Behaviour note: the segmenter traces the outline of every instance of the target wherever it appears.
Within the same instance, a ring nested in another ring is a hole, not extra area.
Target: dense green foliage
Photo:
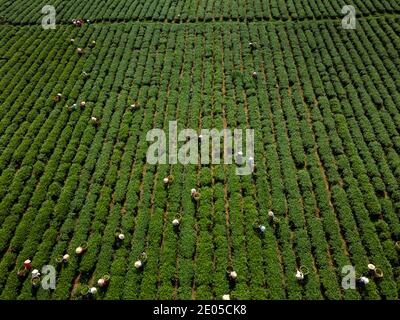
[[[341,30],[340,9],[344,1],[245,1],[245,7],[234,1],[200,1],[196,8],[191,1],[106,1],[95,0],[75,2],[61,0],[55,2],[69,4],[60,12],[61,20],[74,18],[87,10],[86,18],[105,21],[77,28],[69,24],[58,25],[56,30],[46,30],[34,25],[0,25],[0,299],[79,299],[78,284],[93,285],[105,274],[110,274],[110,285],[98,294],[97,299],[220,299],[226,292],[241,299],[398,299],[400,292],[399,241],[400,235],[400,21],[390,14],[399,11],[400,5],[396,1],[354,0],[363,15],[379,13],[379,17],[359,17],[356,30]],[[236,176],[234,165],[150,165],[146,163],[146,132],[154,127],[168,129],[168,121],[178,120],[179,128],[256,128],[255,153],[256,172],[249,176]],[[32,294],[30,279],[16,276],[25,259],[31,259],[35,269],[47,264],[56,265],[56,258],[67,252],[71,257],[68,263],[57,267],[57,288],[53,291],[40,290]],[[0,10],[10,23],[33,23],[40,19],[39,3],[25,0],[7,1],[1,0]],[[358,273],[367,274],[367,263],[373,263],[384,271],[383,279],[372,278],[366,289],[342,290],[342,266],[354,265]],[[296,282],[295,272],[301,265],[311,270],[305,283]],[[142,271],[135,269],[134,264],[143,250],[149,256]],[[254,220],[266,224],[266,233],[261,237],[252,227]],[[232,287],[227,277],[227,266],[238,272],[236,284]],[[200,202],[192,201],[190,191],[193,187],[201,191]],[[83,242],[87,242],[87,251],[80,257],[73,252]],[[86,107],[70,111],[66,107],[86,100]],[[178,231],[170,223],[178,213],[182,218]],[[272,209],[279,222],[268,224],[268,213]],[[175,178],[167,189],[162,180],[170,174]],[[126,235],[119,244],[114,236],[117,229]],[[92,116],[101,120],[97,127],[89,121]],[[85,49],[82,57],[76,54],[77,46]],[[54,98],[60,91],[62,102],[55,103]],[[141,104],[136,110],[129,106],[136,102]],[[179,24],[173,21],[180,11]],[[133,18],[147,21],[122,21]],[[88,47],[94,39],[96,47]]]
[[[121,21],[134,20],[183,22],[241,20],[251,21],[264,20],[296,20],[337,18],[342,16],[341,9],[346,5],[352,5],[356,7],[358,16],[378,15],[386,13],[400,13],[400,2],[391,0],[354,0],[350,1],[340,0],[225,0],[162,0],[88,0],[82,1],[54,0],[50,2],[46,0],[0,0],[0,16],[6,21],[13,23],[29,23],[38,22],[42,19],[41,8],[46,5],[52,5],[56,8],[58,21],[66,21],[79,17],[90,19],[94,21]]]

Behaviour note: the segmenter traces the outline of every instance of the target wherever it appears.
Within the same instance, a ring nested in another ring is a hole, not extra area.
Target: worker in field
[[[109,284],[110,279],[110,275],[107,274],[105,275],[101,278],[99,279],[97,283],[100,288],[103,288],[108,286]]]
[[[179,219],[175,218],[174,220],[173,218],[172,224],[174,228],[178,228],[180,224],[180,223]]]
[[[253,229],[254,229],[261,235],[265,233],[266,229],[265,225],[256,223],[253,223]]]
[[[60,93],[56,93],[58,94],[54,97],[54,101],[56,102],[60,102],[62,98],[62,94]]]
[[[76,110],[77,109],[77,105],[75,104],[71,105],[73,106],[68,106],[67,109],[69,112],[72,112]]]
[[[72,24],[73,22],[74,26],[78,27],[82,26],[81,20],[79,19],[72,19]]]
[[[84,20],[82,19],[74,19],[72,20],[74,25],[78,27],[82,27],[84,23]]]
[[[181,216],[178,212],[178,215],[177,213],[172,221],[173,229],[174,227],[175,231],[178,231],[181,221]]]
[[[295,276],[298,281],[300,281],[304,280],[305,276],[303,272],[299,270],[297,270]]]
[[[235,270],[234,271],[232,267],[228,267],[226,271],[227,271],[227,273],[229,281],[234,282],[236,281],[237,277],[238,276],[236,271]]]
[[[253,42],[249,42],[249,47],[251,50],[252,52],[255,48],[256,50],[256,44]]]
[[[40,276],[40,272],[36,269],[35,268],[32,272],[32,278],[39,278]]]
[[[147,254],[144,252],[143,251],[140,255],[139,259],[136,261],[135,261],[134,265],[136,269],[142,269],[147,259]]]
[[[359,285],[364,286],[365,286],[369,283],[369,279],[367,277],[363,276],[359,278],[358,281]]]
[[[118,234],[117,238],[119,241],[123,241],[125,239],[125,235],[123,233],[119,233],[121,234]]]
[[[191,188],[191,195],[194,200],[197,201],[200,199],[200,194],[197,190],[193,188],[192,190]]]
[[[32,268],[32,264],[30,259],[26,259],[28,260],[25,260],[23,264],[25,269],[28,270],[30,270]]]
[[[136,110],[138,110],[140,106],[139,102],[136,102],[130,105],[131,109]]]
[[[100,120],[97,118],[93,116],[91,118],[91,123],[96,126],[98,126],[100,124]]]
[[[90,287],[87,293],[87,298],[90,299],[94,299],[95,295],[96,297],[97,292],[97,288],[95,287]]]
[[[295,278],[300,282],[301,282],[305,281],[307,276],[308,276],[309,272],[308,268],[304,266],[300,266],[300,268],[296,270]]]
[[[167,186],[170,186],[168,185],[172,184],[173,180],[173,176],[171,175],[168,176],[163,179],[164,184]]]

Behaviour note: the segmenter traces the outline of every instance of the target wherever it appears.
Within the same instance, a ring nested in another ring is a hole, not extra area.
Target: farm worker
[[[167,177],[163,179],[164,184],[170,184],[172,183],[174,178],[172,177],[174,176],[171,175],[167,176]]]
[[[230,279],[235,280],[236,280],[237,276],[237,272],[235,271],[231,271],[229,274]]]
[[[274,218],[274,214],[273,211],[269,211],[268,213],[268,217],[272,219]]]
[[[24,261],[24,267],[26,270],[30,270],[32,267],[31,260],[28,259]]]
[[[359,279],[359,280],[361,284],[366,285],[369,283],[369,279],[367,277],[363,276]]]
[[[203,135],[200,134],[198,137],[198,138],[201,143],[202,138],[203,140]]]
[[[72,111],[76,110],[77,106],[78,105],[74,104],[70,107],[68,107],[68,111]]]
[[[93,287],[92,286],[89,290],[89,294],[94,295],[97,293],[97,288]]]
[[[84,250],[83,249],[80,245],[79,247],[77,247],[75,251],[77,255],[78,255],[82,254]]]
[[[75,41],[72,37],[70,40],[71,43],[74,43]]]
[[[124,234],[120,233],[121,234],[117,234],[119,235],[117,236],[120,241],[121,239],[121,241],[125,239],[125,238]]]
[[[61,100],[62,96],[62,94],[61,93],[57,93],[57,95],[55,97],[55,101],[58,102]]]
[[[266,228],[264,225],[260,225],[259,228],[260,232],[263,233],[265,232]]]
[[[178,219],[176,217],[172,222],[172,223],[174,227],[178,227],[180,223]]]
[[[77,52],[79,55],[83,54],[83,49],[81,48],[77,48]]]
[[[86,20],[86,22],[90,25],[91,25],[91,21],[90,20]]]
[[[65,256],[64,254],[62,258],[63,262],[65,262],[66,264],[66,261],[67,263],[70,257],[69,254],[65,254]]]
[[[304,275],[303,272],[302,272],[298,270],[297,269],[296,276],[295,274],[296,279],[300,281],[304,279]]]
[[[257,72],[254,71],[252,74],[253,78],[256,78],[257,76]]]
[[[222,296],[222,300],[230,300],[230,295],[229,294],[225,294]]]
[[[84,71],[83,70],[82,75],[83,75],[85,79],[86,78],[90,75]]]
[[[191,195],[194,200],[198,201],[200,198],[200,193],[195,190],[197,189],[192,189],[191,191]]]
[[[137,260],[134,264],[135,268],[138,269],[142,267],[143,265],[142,261],[141,260]]]
[[[91,117],[91,121],[95,123],[96,122],[98,121],[96,117]]]
[[[100,278],[97,283],[99,283],[97,284],[101,287],[106,287],[108,285],[108,281],[104,278]]]
[[[252,49],[256,48],[255,47],[255,43],[251,42],[249,42],[249,47]]]
[[[32,278],[36,278],[40,277],[40,274],[38,270],[36,269],[35,268],[32,272]]]
[[[82,109],[86,106],[86,102],[85,101],[81,101],[83,102],[80,102],[80,106]]]

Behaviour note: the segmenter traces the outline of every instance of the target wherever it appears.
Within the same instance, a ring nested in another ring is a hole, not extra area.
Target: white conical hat
[[[376,270],[376,266],[372,264],[368,264],[368,269],[373,271]]]
[[[269,211],[268,214],[269,217],[273,217],[274,215],[273,211]]]
[[[39,277],[40,275],[40,274],[38,269],[34,269],[32,272],[32,277],[34,278],[35,277]]]
[[[297,270],[295,277],[299,280],[300,280],[304,279],[304,275],[301,271]]]
[[[360,278],[360,281],[365,284],[368,284],[369,283],[369,279],[367,277],[363,276]]]

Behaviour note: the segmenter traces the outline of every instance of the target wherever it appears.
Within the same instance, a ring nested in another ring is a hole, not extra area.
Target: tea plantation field
[[[156,0],[66,1],[0,0],[0,299],[87,299],[89,288],[96,288],[95,299],[223,299],[303,299],[400,299],[400,2],[389,0],[353,0],[351,4],[341,0],[258,0],[222,1]],[[168,132],[169,121],[178,121],[178,128],[254,129],[254,174],[237,176],[234,164],[149,164],[145,157],[150,144],[146,139],[147,131],[158,127]],[[56,270],[55,289],[38,288],[31,271],[51,264]],[[56,30],[41,28],[42,6],[53,5],[57,12]],[[356,30],[342,29],[342,6],[353,5],[357,11]],[[344,266],[355,266],[356,286],[345,290],[342,284]],[[71,19],[85,19],[81,27],[72,24]],[[197,202],[191,195],[193,187],[201,194]],[[299,280],[298,269],[305,278]],[[362,275],[368,283],[360,283]]]

